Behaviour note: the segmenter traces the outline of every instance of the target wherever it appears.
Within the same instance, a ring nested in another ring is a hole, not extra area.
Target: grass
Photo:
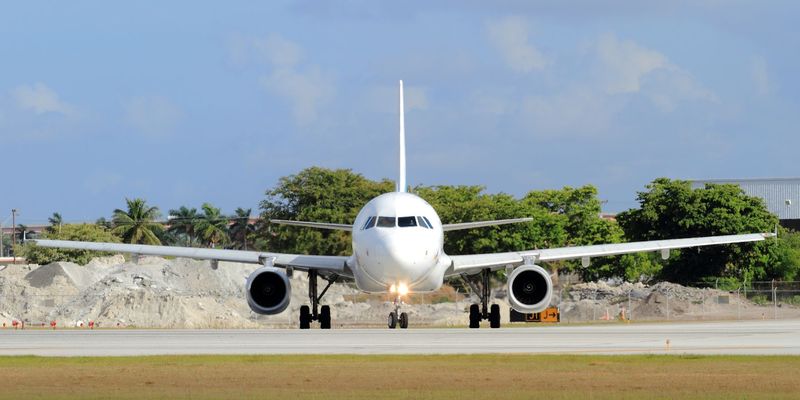
[[[707,399],[754,398],[798,398],[800,386],[796,371],[800,368],[800,357],[779,356],[595,356],[507,355],[388,356],[190,356],[50,358],[32,357],[0,357],[0,399],[92,399],[111,398],[134,399],[183,398],[200,399],[226,398],[347,399],[464,399],[591,398],[595,399],[644,398],[702,398]]]

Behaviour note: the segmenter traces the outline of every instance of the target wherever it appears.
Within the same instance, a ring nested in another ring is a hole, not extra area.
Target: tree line
[[[689,182],[660,178],[650,183],[637,197],[639,207],[619,213],[615,219],[601,218],[601,203],[595,186],[567,187],[556,190],[533,190],[520,197],[502,193],[486,193],[482,186],[416,186],[410,190],[430,203],[445,223],[526,217],[533,217],[533,222],[450,232],[445,233],[445,251],[449,254],[468,254],[524,250],[541,248],[774,231],[778,223],[777,217],[769,212],[761,198],[747,196],[738,186],[712,184],[693,190]],[[346,232],[270,224],[271,218],[351,224],[364,204],[375,196],[394,190],[394,183],[386,179],[375,181],[349,170],[312,167],[280,179],[276,186],[266,191],[256,223],[251,223],[251,209],[238,208],[229,216],[207,202],[198,209],[185,207],[169,210],[166,224],[160,221],[160,211],[142,199],[127,199],[127,208],[114,210],[111,220],[100,219],[93,225],[63,225],[55,213],[45,236],[62,239],[258,250],[304,254],[349,255],[351,251],[350,233]],[[578,261],[560,261],[547,265],[554,271],[576,272],[585,279],[622,278],[631,281],[666,280],[683,283],[719,281],[736,282],[774,279],[793,280],[800,270],[800,235],[781,228],[777,239],[761,242],[671,251],[671,257],[664,262],[658,254],[646,253],[594,259],[589,267],[583,269]],[[92,252],[27,247],[24,254],[33,262],[49,262],[58,257],[87,262]]]

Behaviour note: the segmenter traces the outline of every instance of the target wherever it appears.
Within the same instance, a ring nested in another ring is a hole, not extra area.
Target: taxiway
[[[136,330],[130,329],[108,330],[0,330],[0,355],[81,356],[114,356],[182,354],[441,354],[518,353],[623,354],[749,354],[800,355],[800,320],[617,324],[577,326],[517,327],[498,329],[410,329],[406,330],[370,329],[297,330],[291,329],[241,330]]]

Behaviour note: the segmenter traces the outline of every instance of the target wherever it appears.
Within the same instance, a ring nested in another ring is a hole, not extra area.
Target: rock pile
[[[64,261],[43,266],[29,265],[12,265],[0,271],[0,325],[10,326],[13,320],[25,321],[27,325],[49,325],[52,320],[59,326],[78,326],[92,321],[99,327],[241,328],[296,326],[300,306],[308,303],[306,274],[296,272],[292,278],[292,296],[290,307],[280,315],[264,316],[252,313],[246,303],[244,289],[246,279],[257,265],[221,262],[215,271],[207,261],[145,257],[135,262],[126,261],[121,255],[95,259],[84,267]],[[649,287],[642,284],[590,282],[556,288],[554,303],[560,306],[562,321],[571,322],[613,319],[621,314],[634,319],[710,319],[747,317],[756,318],[764,314],[764,309],[722,291],[684,287],[668,283],[660,283]],[[324,304],[331,305],[334,326],[382,326],[393,306],[388,295],[363,295],[350,284],[337,282],[325,295]],[[412,326],[466,326],[468,319],[467,309],[475,296],[455,293],[451,287],[447,293],[417,297],[402,309],[409,314]],[[506,287],[497,287],[494,301],[507,311]],[[721,296],[728,296],[728,304],[719,304]],[[502,312],[502,321],[508,321],[508,312]]]

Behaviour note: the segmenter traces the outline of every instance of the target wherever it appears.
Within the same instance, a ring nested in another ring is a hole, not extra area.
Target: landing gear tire
[[[299,319],[300,325],[300,329],[309,329],[312,317],[309,306],[305,305],[300,307],[300,314]]]
[[[331,329],[331,322],[330,305],[324,305],[321,307],[321,311],[319,315],[320,329]]]
[[[469,321],[469,328],[476,329],[480,327],[481,316],[479,307],[477,304],[473,304],[470,306]]]
[[[498,304],[495,304],[491,305],[491,310],[489,314],[490,327],[494,329],[499,328],[500,328],[500,308]]]
[[[400,314],[399,321],[399,325],[401,329],[407,329],[408,327],[408,317],[407,313],[404,312]]]
[[[388,321],[388,327],[391,329],[395,329],[398,321],[397,315],[394,311],[389,314]]]

